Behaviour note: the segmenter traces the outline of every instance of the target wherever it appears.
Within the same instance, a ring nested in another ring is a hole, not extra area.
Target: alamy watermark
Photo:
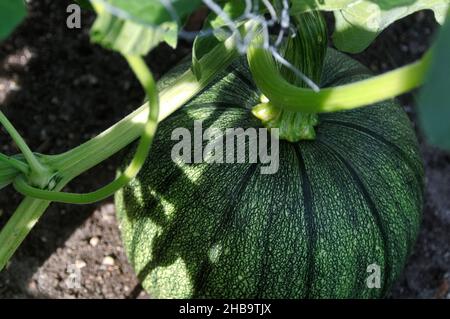
[[[68,264],[66,271],[68,275],[65,281],[67,288],[72,289],[81,289],[81,281],[82,277],[81,270],[82,267],[76,264],[70,264],[69,266]]]
[[[223,164],[248,163],[253,164],[258,163],[262,164],[260,170],[261,174],[276,174],[279,168],[279,129],[273,129],[269,130],[265,128],[228,128],[224,130],[211,127],[203,131],[202,121],[194,121],[193,135],[187,128],[177,128],[172,131],[171,137],[172,141],[180,141],[172,147],[171,157],[174,162],[181,161],[184,163],[198,163]]]
[[[81,9],[79,5],[75,4],[71,4],[67,6],[66,13],[68,13],[69,14],[66,20],[66,22],[67,28],[72,29],[81,29]]]
[[[367,269],[366,271],[371,274],[367,277],[366,282],[367,287],[370,289],[376,288],[379,289],[381,288],[381,269],[379,265],[375,263],[368,265]]]

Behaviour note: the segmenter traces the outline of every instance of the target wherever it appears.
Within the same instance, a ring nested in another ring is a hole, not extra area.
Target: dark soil
[[[90,44],[88,32],[94,17],[88,12],[83,13],[83,29],[70,31],[66,26],[66,8],[71,1],[32,0],[30,4],[30,13],[27,19],[8,40],[0,45],[0,106],[27,140],[32,149],[40,153],[57,154],[76,146],[94,136],[120,119],[141,104],[143,93],[121,56]],[[0,298],[147,298],[125,258],[114,214],[114,207],[111,199],[94,205],[80,206],[53,204],[20,248],[6,270],[0,273]],[[450,160],[450,154],[429,147],[418,132],[426,168],[427,183],[423,225],[417,244],[402,277],[391,293],[392,298],[450,298]],[[409,17],[387,29],[367,51],[355,57],[378,73],[415,61],[428,48],[436,27],[432,14],[426,11]],[[119,166],[120,154],[85,174],[69,187],[68,191],[84,192],[98,188],[114,178],[114,168]],[[149,56],[148,62],[157,75],[163,74],[189,52],[189,44],[183,43],[177,51],[162,45]],[[4,225],[21,200],[10,188],[0,192],[0,226]],[[9,154],[18,153],[4,132],[0,132],[0,151]],[[414,123],[414,117],[415,93],[400,98]],[[73,273],[80,274],[80,286],[70,289],[68,283]]]

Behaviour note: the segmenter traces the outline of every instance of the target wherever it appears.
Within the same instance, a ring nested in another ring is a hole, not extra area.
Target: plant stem
[[[138,109],[98,136],[82,145],[63,154],[51,156],[45,156],[46,163],[59,172],[60,179],[53,190],[59,191],[74,178],[108,158],[131,143],[140,136],[148,115],[148,105],[145,104]],[[161,111],[158,118],[159,122],[165,119],[208,85],[214,78],[216,73],[226,68],[237,55],[234,44],[234,39],[230,38],[217,46],[200,60],[205,66],[202,78],[198,80],[191,70],[187,70],[168,88],[160,92],[159,96],[161,107]],[[50,204],[49,201],[26,197],[5,226],[0,232],[0,272],[4,267]]]
[[[62,180],[58,182],[54,190],[60,190],[71,180],[82,172],[86,171],[125,147],[140,135],[147,116],[148,108],[146,104],[128,116],[100,135],[84,144],[64,154],[47,157],[48,163],[64,172]],[[49,201],[26,197],[0,233],[0,271],[4,268],[11,257],[45,211],[49,205]],[[194,85],[197,81],[192,71],[186,71],[172,87],[159,93],[162,109],[176,110],[176,106],[182,105],[206,85]],[[169,115],[167,111],[159,116],[160,121]],[[192,90],[190,95],[186,90],[189,86]]]
[[[45,180],[48,174],[48,170],[42,165],[34,154],[28,146],[24,140],[5,115],[0,110],[0,122],[4,127],[13,140],[16,144],[24,156],[30,168],[32,173],[36,176],[43,177]]]
[[[29,173],[29,169],[27,165],[28,164],[23,163],[23,162],[12,157],[7,156],[1,153],[0,154],[0,161],[1,161],[5,163],[26,175],[27,174]]]
[[[289,62],[290,68],[281,63],[277,63],[278,72],[285,81],[295,86],[304,88],[311,87],[311,82],[318,90],[316,83],[320,83],[325,58],[327,50],[327,32],[326,23],[320,11],[314,11],[300,14],[292,17],[292,24],[296,31],[294,36],[289,37],[281,47],[280,52],[284,60]],[[318,116],[316,113],[294,112],[284,109],[278,109],[276,104],[271,101],[270,102],[257,105],[252,111],[255,116],[260,119],[265,127],[269,129],[279,128],[279,138],[292,142],[297,142],[301,140],[313,140],[316,136],[315,127],[318,123]],[[300,74],[291,70],[295,68]],[[267,116],[272,114],[272,118]]]
[[[137,173],[147,157],[149,142],[151,143],[158,122],[152,120],[159,115],[157,110],[147,115],[153,118],[144,129],[149,138],[144,140],[144,144],[138,146],[137,160],[132,163],[123,174],[112,183],[97,191],[85,194],[63,193],[39,189],[31,186],[20,176],[14,181],[14,186],[17,191],[27,196],[51,201],[76,204],[88,204],[108,197],[128,183]],[[77,176],[91,167],[80,164],[88,159],[95,165],[107,158],[103,156],[100,149],[105,149],[111,154],[112,150],[118,151],[127,145],[136,138],[135,133],[124,136],[126,129],[122,128],[117,133],[112,130],[107,133],[96,138],[62,156],[51,166],[57,169],[59,176]],[[194,79],[191,71],[187,71],[180,79],[181,85],[176,84],[168,89],[161,97],[168,96],[168,104],[174,109],[178,108],[190,99],[192,95],[199,92],[213,78],[217,71],[223,68],[231,62],[237,54],[230,38],[202,58],[200,63],[204,65],[205,69],[200,80]],[[143,68],[142,62],[129,56],[128,61],[146,89],[154,90],[153,86],[148,89],[149,78],[148,74],[142,72]],[[128,125],[136,127],[136,120],[134,117]],[[151,92],[146,92],[150,96],[156,96]],[[157,104],[157,98],[150,102]],[[121,126],[121,121],[116,125]],[[122,141],[126,143],[118,145]],[[71,172],[73,166],[75,171]],[[140,130],[142,135],[142,126]]]
[[[34,199],[27,196],[21,203],[0,233],[0,271],[4,268],[11,257],[34,226],[50,204],[51,202]]]
[[[141,57],[135,56],[125,56],[130,66],[139,80],[150,100],[150,109],[141,138],[134,157],[124,173],[107,185],[93,192],[81,194],[60,192],[45,190],[30,186],[26,181],[23,176],[18,176],[14,181],[14,186],[17,191],[28,196],[41,199],[76,204],[87,204],[97,202],[110,196],[126,185],[138,174],[144,163],[147,157],[157,129],[159,110],[159,100],[157,88],[152,74]]]
[[[248,60],[254,79],[258,86],[271,103],[283,109],[296,112],[312,113],[333,112],[352,109],[368,105],[398,96],[420,86],[423,82],[431,60],[431,52],[427,53],[420,61],[369,79],[336,87],[322,89],[318,92],[308,89],[295,86],[286,81],[279,72],[271,54],[260,46],[254,45],[249,49]]]

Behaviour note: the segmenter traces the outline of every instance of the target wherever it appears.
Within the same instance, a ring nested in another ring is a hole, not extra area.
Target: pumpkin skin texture
[[[279,171],[275,174],[262,175],[260,171],[261,164],[188,164],[171,161],[171,149],[179,141],[171,141],[172,130],[180,126],[193,132],[194,120],[202,120],[204,129],[214,127],[219,129],[261,127],[260,122],[250,113],[250,108],[258,103],[260,94],[253,83],[245,61],[241,58],[219,75],[210,86],[186,105],[161,123],[150,156],[138,177],[116,195],[117,213],[127,254],[144,288],[155,298],[379,298],[385,295],[402,270],[418,234],[422,208],[423,168],[416,138],[406,114],[396,102],[388,101],[360,109],[320,115],[316,140],[294,143],[279,141]],[[321,87],[339,85],[370,77],[370,71],[344,54],[328,49]],[[367,288],[368,266],[375,264],[380,267],[381,288]],[[162,85],[170,85],[171,80],[183,67],[165,78]]]

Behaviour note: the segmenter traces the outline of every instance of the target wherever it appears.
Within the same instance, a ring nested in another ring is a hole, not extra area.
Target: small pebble
[[[81,269],[87,266],[86,262],[85,262],[82,260],[76,260],[75,263],[76,268]]]
[[[109,256],[108,256],[104,257],[104,258],[102,262],[103,265],[108,266],[113,266],[115,265],[115,261],[113,257]]]
[[[89,240],[89,244],[93,247],[96,247],[97,246],[99,242],[99,238],[97,237],[93,237]]]

